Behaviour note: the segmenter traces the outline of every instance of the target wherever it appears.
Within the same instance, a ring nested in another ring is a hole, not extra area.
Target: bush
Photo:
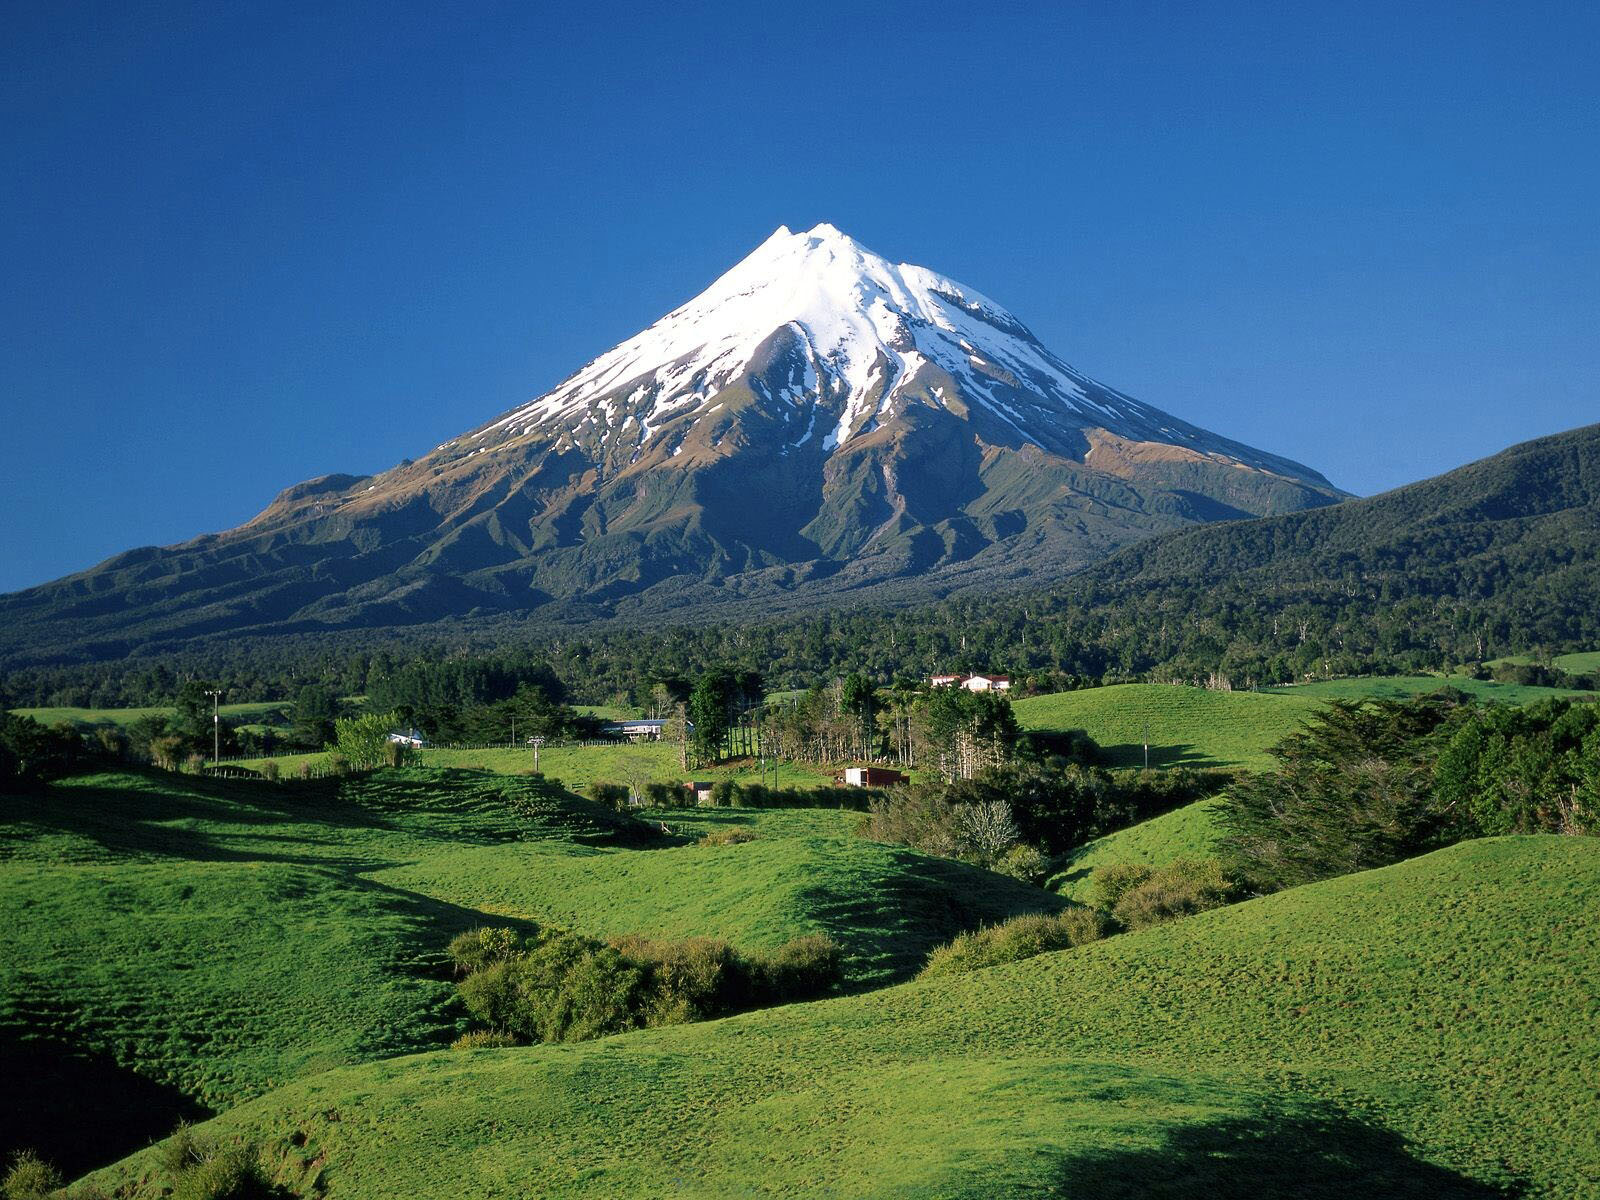
[[[742,806],[743,800],[740,786],[732,780],[721,780],[714,783],[710,793],[710,806],[715,807],[725,807]]]
[[[737,826],[713,831],[704,835],[697,844],[707,847],[745,844],[758,839],[758,833],[747,828]]]
[[[514,1047],[520,1044],[512,1035],[490,1030],[474,1030],[457,1037],[450,1048],[457,1050],[470,1050]]]
[[[1227,879],[1218,860],[1180,858],[1165,866],[1148,872],[1142,882],[1123,889],[1111,907],[1112,916],[1125,928],[1134,930],[1176,919],[1223,906],[1231,902],[1236,892],[1236,886]],[[1098,890],[1100,882],[1098,871],[1095,882]]]
[[[311,760],[307,759],[300,762],[298,769],[298,775],[303,780],[310,780],[313,768]]]
[[[628,810],[630,797],[629,789],[625,785],[614,783],[596,781],[588,788],[588,796],[593,802],[620,812]]]
[[[263,763],[259,769],[259,773],[264,780],[271,782],[277,782],[280,777],[280,766],[276,761],[268,760]]]
[[[842,955],[831,939],[818,935],[795,939],[763,957],[745,958],[725,943],[709,939],[659,941],[637,936],[620,937],[604,943],[572,933],[547,930],[525,943],[510,930],[486,928],[459,935],[450,945],[450,957],[469,972],[458,987],[468,1011],[500,1039],[515,1037],[537,1042],[576,1041],[645,1026],[666,1025],[711,1018],[765,1004],[813,998],[832,990],[842,978]],[[487,1038],[481,1042],[461,1042],[462,1047],[506,1044]]]
[[[352,760],[341,753],[336,752],[329,755],[327,762],[327,767],[334,775],[342,777],[351,775],[354,771],[355,765]]]
[[[997,872],[1030,884],[1037,884],[1048,874],[1050,859],[1037,847],[1020,842],[999,858],[993,867]]]
[[[961,935],[932,951],[917,978],[924,979],[964,973],[1033,957],[1043,953],[1067,949],[1098,940],[1107,932],[1105,916],[1092,908],[1076,906],[1055,914],[1032,914],[1020,916],[999,924]]]
[[[0,1195],[7,1200],[41,1200],[62,1186],[63,1182],[60,1172],[33,1152],[24,1150],[17,1154],[0,1184]]]
[[[761,987],[770,1003],[788,1003],[817,998],[833,990],[843,980],[843,953],[839,946],[824,934],[812,934],[792,939],[758,961]]]
[[[633,935],[612,940],[612,946],[628,960],[646,968],[648,973],[648,995],[642,1015],[645,1025],[654,1026],[684,1023],[721,1015],[748,1004],[752,993],[750,969],[725,942],[704,938],[673,942],[659,942]]]
[[[168,1196],[174,1200],[265,1200],[275,1194],[263,1168],[259,1151],[251,1146],[237,1143],[221,1146],[199,1137],[190,1123],[182,1122],[160,1150],[159,1162],[172,1180]]]
[[[1096,907],[1108,913],[1113,910],[1126,894],[1147,882],[1155,869],[1145,864],[1118,864],[1101,866],[1095,870],[1091,878],[1091,894]]]
[[[659,781],[647,783],[643,791],[648,806],[660,808],[677,807],[683,803],[683,789],[679,786]]]
[[[446,952],[459,974],[466,975],[493,964],[508,961],[522,950],[522,938],[514,929],[503,927],[478,927],[459,934],[448,944]]]

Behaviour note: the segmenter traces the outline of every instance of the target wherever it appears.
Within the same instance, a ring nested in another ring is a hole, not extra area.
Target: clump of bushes
[[[962,934],[931,952],[918,978],[925,979],[964,973],[1033,957],[1044,953],[1072,948],[1104,937],[1109,930],[1105,915],[1087,906],[1075,906],[1055,914],[1027,914],[973,932]]]
[[[273,1186],[263,1165],[260,1151],[255,1147],[240,1143],[220,1143],[198,1137],[190,1124],[180,1123],[173,1136],[161,1147],[160,1163],[170,1180],[169,1200],[269,1200],[284,1193]]]
[[[459,992],[469,1012],[501,1038],[536,1042],[574,1042],[637,1028],[697,1021],[771,1004],[816,998],[833,990],[842,978],[842,954],[831,940],[818,935],[796,939],[765,955],[747,955],[711,938],[667,941],[631,936],[604,941],[549,927],[525,936],[511,929],[483,928],[460,935],[450,943],[449,955],[462,976]]]
[[[1111,864],[1094,871],[1092,886],[1096,905],[1121,927],[1132,931],[1231,904],[1240,889],[1225,875],[1221,862],[1214,858],[1180,858],[1159,868],[1136,864]]]
[[[267,760],[260,766],[259,773],[264,780],[271,782],[277,782],[280,778],[280,765],[275,761]]]
[[[736,826],[709,832],[698,841],[699,846],[709,847],[735,845],[748,843],[758,839],[758,833],[742,826]]]
[[[518,1044],[516,1039],[508,1034],[486,1029],[471,1030],[459,1036],[452,1044],[452,1049],[465,1050],[512,1047]]]
[[[588,799],[599,805],[620,812],[628,811],[630,798],[629,790],[625,785],[614,783],[597,781],[590,784],[587,793]]]
[[[42,1200],[62,1186],[63,1180],[59,1170],[31,1151],[23,1150],[16,1155],[0,1184],[0,1195],[6,1200]]]

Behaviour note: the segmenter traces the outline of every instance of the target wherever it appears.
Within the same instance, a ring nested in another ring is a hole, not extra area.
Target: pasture
[[[689,1026],[643,1031],[578,1045],[434,1053],[329,1070],[242,1104],[201,1130],[266,1145],[284,1180],[350,1197],[522,1194],[607,1197],[622,1195],[928,1197],[1061,1194],[1112,1197],[1246,1196],[1271,1200],[1370,1195],[1427,1200],[1594,1196],[1600,1175],[1592,1065],[1600,1053],[1600,930],[1588,916],[1600,905],[1600,843],[1584,838],[1528,837],[1469,842],[1392,867],[1319,883],[1159,927],[985,971]],[[162,1183],[153,1151],[97,1176],[96,1183]]]

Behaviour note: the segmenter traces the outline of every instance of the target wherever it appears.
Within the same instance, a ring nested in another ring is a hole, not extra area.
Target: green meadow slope
[[[820,930],[842,944],[852,988],[910,977],[932,947],[963,929],[1063,904],[1048,893],[956,863],[854,838],[854,813],[816,810],[667,813],[675,836],[659,837],[575,796],[538,797],[524,780],[478,772],[415,770],[282,785],[134,772],[72,779],[33,796],[0,798],[0,1051],[0,1077],[33,1079],[33,1088],[8,1089],[0,1113],[0,1153],[30,1145],[73,1167],[103,1162],[169,1130],[178,1117],[221,1109],[292,1079],[334,1067],[445,1045],[467,1026],[441,953],[450,936],[474,925],[532,919],[606,936],[631,932],[718,937],[755,950]],[[698,835],[729,822],[751,826],[757,841],[701,848]]]
[[[1093,840],[1059,857],[1045,886],[1078,903],[1091,903],[1092,875],[1100,867],[1117,864],[1132,864],[1161,867],[1181,857],[1196,858],[1212,855],[1219,833],[1215,816],[1217,800],[1205,799]]]
[[[1111,766],[1143,766],[1143,742],[1148,734],[1151,767],[1225,767],[1266,769],[1274,765],[1267,751],[1317,709],[1323,699],[1307,696],[1215,691],[1182,685],[1126,684],[1021,699],[1013,703],[1018,722],[1026,729],[1057,730],[1084,729],[1099,745]]]
[[[1542,699],[1588,693],[1440,676],[1367,676],[1252,692],[1211,690],[1184,685],[1124,684],[1024,698],[1013,703],[1018,722],[1025,729],[1052,730],[1083,729],[1100,745],[1109,765],[1123,767],[1143,766],[1145,738],[1149,739],[1151,767],[1272,769],[1276,765],[1268,751],[1321,707],[1333,699],[1403,698],[1451,687],[1467,692],[1482,702],[1522,704]]]
[[[1600,1045],[1600,840],[1530,836],[1467,843],[1396,866],[1312,885],[1153,929],[1000,968],[697,1025],[635,1033],[579,1045],[427,1054],[329,1071],[247,1102],[204,1127],[211,1136],[262,1142],[299,1187],[348,1198],[406,1195],[995,1197],[1014,1196],[1333,1198],[1373,1196],[1458,1200],[1515,1194],[1562,1198],[1600,1195],[1600,1133],[1593,1071]],[[148,1195],[161,1184],[153,1151],[101,1174],[97,1183],[140,1182]]]

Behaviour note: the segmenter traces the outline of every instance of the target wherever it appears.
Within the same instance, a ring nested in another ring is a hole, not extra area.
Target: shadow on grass
[[[1169,769],[1183,767],[1195,769],[1237,767],[1238,763],[1217,758],[1201,750],[1192,744],[1183,743],[1163,745],[1152,743],[1149,748],[1149,767],[1153,769]],[[1106,766],[1117,768],[1139,768],[1145,765],[1145,752],[1143,742],[1102,745],[1099,749],[1101,759]]]
[[[1061,1194],[1111,1200],[1345,1200],[1351,1197],[1384,1197],[1390,1200],[1503,1200],[1520,1194],[1520,1189],[1483,1183],[1417,1158],[1412,1148],[1396,1134],[1335,1113],[1267,1113],[1179,1127],[1168,1132],[1158,1147],[1100,1149],[1076,1154],[1060,1165],[1054,1181]]]
[[[907,980],[917,974],[934,948],[962,933],[1028,913],[1051,913],[1069,907],[1062,897],[965,863],[895,847],[885,847],[892,863],[865,887],[860,879],[820,883],[806,891],[801,905],[853,959],[848,991],[863,991]]]
[[[173,1086],[154,1081],[117,1064],[108,1054],[93,1052],[80,1045],[10,1027],[0,1027],[0,1076],[6,1083],[0,1090],[0,1163],[9,1163],[18,1151],[30,1149],[71,1177],[121,1158],[170,1133],[180,1120],[198,1121],[212,1114]]]

